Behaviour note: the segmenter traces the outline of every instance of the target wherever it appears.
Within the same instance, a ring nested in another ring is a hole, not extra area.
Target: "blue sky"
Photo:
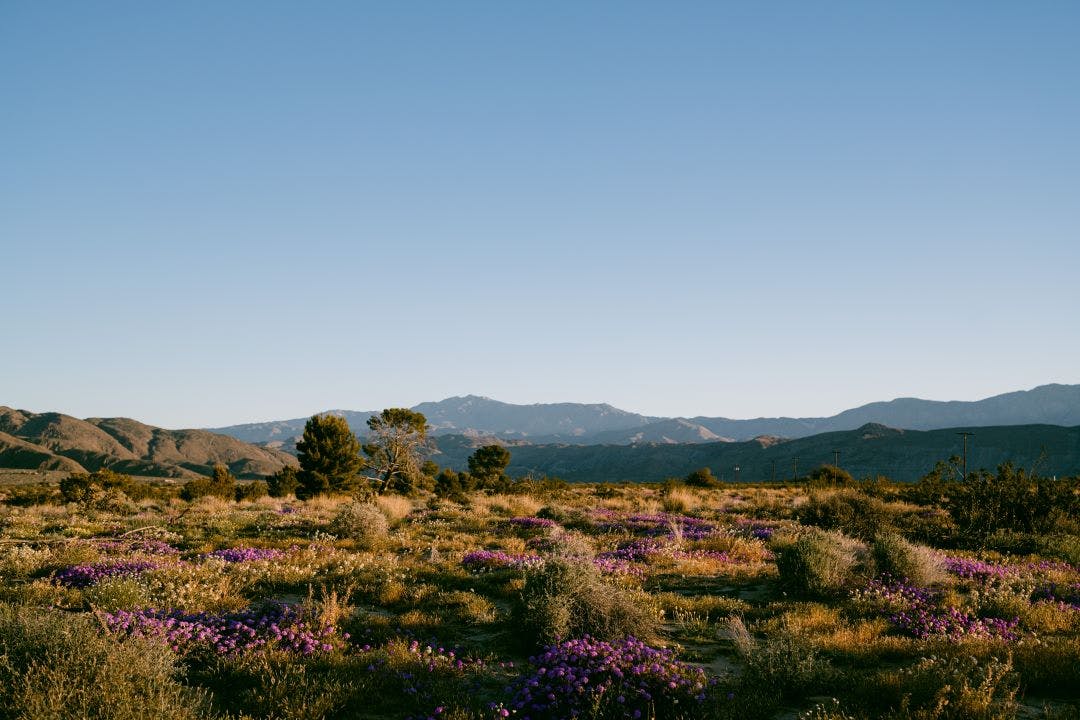
[[[865,402],[902,396],[968,400],[1049,382],[1080,382],[1080,5],[1072,2],[841,3],[149,2],[8,2],[0,6],[0,258],[6,307],[0,356],[0,404],[86,416],[124,415],[175,428],[307,415],[328,408],[371,409],[475,392],[511,402],[596,401],[657,415],[825,415]]]

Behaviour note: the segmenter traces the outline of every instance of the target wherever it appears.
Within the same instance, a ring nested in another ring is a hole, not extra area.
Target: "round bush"
[[[825,596],[834,595],[844,590],[852,578],[855,565],[857,544],[840,534],[817,531],[804,534],[793,542],[777,546],[777,562],[781,583],[794,593],[809,596]]]
[[[588,635],[600,640],[618,640],[629,636],[642,637],[651,635],[655,630],[655,619],[648,608],[624,589],[606,583],[591,560],[555,556],[528,572],[519,607],[519,619],[528,636],[541,646]]]
[[[880,574],[888,574],[897,579],[905,580],[914,585],[923,587],[941,582],[946,578],[941,558],[929,548],[911,543],[897,533],[883,533],[876,538],[871,548],[875,569]]]
[[[368,503],[350,503],[341,509],[330,525],[331,532],[341,538],[350,539],[356,542],[361,549],[374,549],[382,545],[389,533],[389,524],[386,518],[376,505]]]

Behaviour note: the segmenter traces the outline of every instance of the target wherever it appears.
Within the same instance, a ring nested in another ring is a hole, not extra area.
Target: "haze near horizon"
[[[460,5],[239,2],[218,6],[7,3],[0,16],[0,239],[9,301],[0,356],[0,404],[86,416],[127,416],[166,427],[205,427],[300,416],[326,408],[375,409],[474,393],[513,403],[596,402],[655,416],[821,416],[896,396],[968,401],[1053,382],[1080,383],[1079,285],[1080,198],[1080,7],[1069,3],[911,3],[900,6],[774,4]]]

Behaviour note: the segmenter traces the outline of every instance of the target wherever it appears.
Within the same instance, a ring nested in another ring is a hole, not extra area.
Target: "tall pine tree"
[[[298,475],[299,484],[297,495],[305,498],[325,494],[347,494],[356,488],[358,474],[364,463],[360,454],[361,448],[359,441],[344,418],[333,415],[315,415],[307,421],[302,438],[297,444],[298,457],[300,468]]]

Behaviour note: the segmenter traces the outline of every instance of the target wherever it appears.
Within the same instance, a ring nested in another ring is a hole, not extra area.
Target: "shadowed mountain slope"
[[[0,466],[14,468],[91,471],[106,467],[115,471],[139,475],[178,477],[209,474],[216,463],[225,464],[237,477],[250,478],[271,474],[285,465],[296,465],[296,458],[277,450],[254,446],[231,437],[202,430],[165,430],[125,418],[93,418],[82,420],[58,413],[37,414],[0,406]]]
[[[681,477],[698,468],[710,467],[715,475],[731,482],[737,475],[741,481],[762,481],[774,478],[778,480],[791,479],[796,461],[799,475],[804,476],[814,468],[834,461],[834,450],[840,450],[840,466],[858,478],[885,475],[895,480],[914,481],[932,469],[936,462],[961,453],[960,429],[976,432],[969,445],[969,469],[992,468],[1006,461],[1050,475],[1069,476],[1080,474],[1080,427],[1036,425],[941,429],[929,431],[900,430],[870,423],[861,428],[778,442],[773,438],[761,438],[749,441],[688,444],[597,445],[526,445],[511,447],[512,460],[508,471],[513,475],[557,476],[570,481],[599,482],[658,482],[670,477]],[[432,458],[440,464],[462,470],[474,445],[457,439],[437,438],[439,453]]]

